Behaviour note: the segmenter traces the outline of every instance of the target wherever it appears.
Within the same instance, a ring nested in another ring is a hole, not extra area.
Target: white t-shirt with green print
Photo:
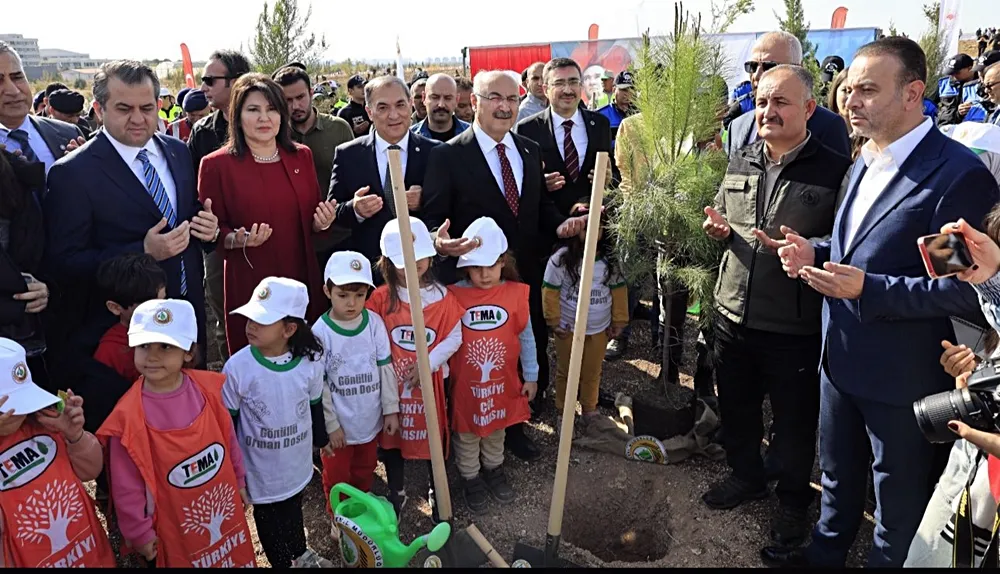
[[[325,382],[324,403],[328,395],[333,412],[326,412],[328,432],[342,427],[348,445],[365,444],[375,439],[382,428],[383,415],[398,411],[398,396],[393,410],[391,397],[383,397],[383,387],[391,386],[395,391],[395,381],[383,381],[386,370],[391,372],[391,359],[388,334],[383,321],[377,313],[364,309],[362,314],[349,324],[338,324],[326,313],[313,325],[313,332],[322,344],[324,351]]]
[[[233,415],[239,414],[237,433],[245,460],[247,490],[252,504],[264,504],[286,500],[306,487],[312,476],[312,429],[310,405],[321,401],[323,388],[323,363],[305,358],[292,359],[291,352],[280,357],[266,358],[252,346],[246,346],[227,360],[222,372],[226,377],[222,390],[223,402]]]

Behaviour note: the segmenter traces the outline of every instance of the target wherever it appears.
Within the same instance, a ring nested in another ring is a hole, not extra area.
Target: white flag
[[[959,53],[959,42],[960,30],[958,26],[962,4],[962,0],[942,0],[940,5],[939,20],[939,31],[941,34],[943,42],[946,47],[948,57]]]
[[[398,36],[397,35],[396,44],[396,51],[397,55],[396,64],[396,76],[405,82],[406,81],[404,68],[401,53],[400,45]]]

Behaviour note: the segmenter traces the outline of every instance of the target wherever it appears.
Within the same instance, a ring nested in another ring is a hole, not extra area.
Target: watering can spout
[[[450,537],[451,531],[451,525],[446,522],[442,522],[434,527],[430,533],[417,537],[406,549],[409,561],[416,553],[426,546],[430,552],[437,552],[443,547]]]

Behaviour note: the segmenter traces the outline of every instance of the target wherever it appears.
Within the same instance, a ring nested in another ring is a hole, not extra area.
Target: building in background
[[[59,49],[39,49],[41,60],[41,65],[55,65],[60,69],[77,69],[98,68],[109,60],[91,58],[88,54]]]
[[[31,38],[26,38],[20,34],[0,34],[0,41],[4,41],[10,45],[18,52],[21,57],[25,67],[36,67],[41,65],[41,57],[37,39]]]

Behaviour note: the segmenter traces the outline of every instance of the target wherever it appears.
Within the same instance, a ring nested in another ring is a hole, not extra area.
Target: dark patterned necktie
[[[564,133],[564,162],[567,168],[570,181],[576,181],[579,175],[579,162],[578,153],[572,137],[572,128],[574,124],[572,120],[567,120],[563,123]]]
[[[383,190],[385,198],[389,205],[390,212],[395,218],[396,212],[396,208],[394,204],[394,196],[393,183],[388,158],[388,153],[387,151],[386,170],[383,182]],[[401,147],[395,144],[392,144],[386,149],[391,150],[401,150]]]
[[[39,160],[36,154],[30,145],[29,140],[29,136],[27,132],[23,130],[18,129],[9,131],[8,138],[18,143],[23,156],[28,162],[38,162]]]
[[[176,214],[170,202],[164,186],[157,172],[148,157],[147,149],[141,149],[136,157],[142,163],[145,187],[159,210],[166,220],[171,229],[176,228],[177,222]],[[181,285],[180,291],[182,296],[187,295],[188,288],[187,284],[186,269],[182,254],[180,255]]]
[[[500,162],[505,198],[514,216],[518,216],[519,200],[519,194],[515,178],[511,164],[505,153],[506,147],[503,143],[497,143],[496,148]]]

